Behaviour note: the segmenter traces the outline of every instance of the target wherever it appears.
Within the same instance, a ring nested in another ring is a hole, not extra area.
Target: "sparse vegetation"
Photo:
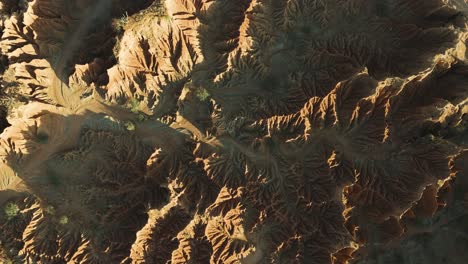
[[[9,264],[14,264],[13,260],[8,256],[6,249],[5,249],[0,246],[0,263]]]
[[[121,39],[123,35],[124,29],[127,24],[129,19],[128,14],[126,11],[125,14],[120,17],[119,19],[115,19],[113,22],[114,29],[117,34],[117,35],[115,38],[115,43],[113,49],[113,54],[116,59],[117,59],[120,46]]]
[[[223,1],[197,0],[85,1],[70,5],[70,1],[0,0],[17,5],[17,13],[3,16],[0,63],[0,98],[7,106],[0,105],[0,121],[9,126],[0,137],[0,263],[122,263],[149,260],[164,263],[270,263],[318,262],[323,263],[468,263],[468,235],[468,197],[466,193],[468,122],[466,113],[468,14],[454,4],[463,0],[425,1],[299,1]]]
[[[165,1],[161,0],[157,1],[154,1],[151,6],[147,8],[141,12],[131,17],[137,22],[138,22],[145,18],[148,15],[152,17],[156,17],[162,19],[169,20],[172,18],[171,17],[167,11],[167,9],[165,5]]]
[[[135,98],[132,98],[128,100],[127,105],[131,112],[137,114],[137,121],[142,122],[148,120],[148,116],[144,113],[142,111],[141,102],[139,101]],[[132,130],[132,124],[125,124],[125,125],[128,130]],[[135,128],[133,123],[133,129]]]
[[[46,212],[46,213],[51,215],[55,215],[55,208],[51,205],[49,205],[44,208],[44,212]]]
[[[135,124],[133,122],[129,121],[124,124],[126,129],[129,131],[134,131],[135,129]]]
[[[210,96],[210,94],[207,89],[203,88],[200,88],[196,90],[195,94],[199,100],[200,99],[202,101],[206,101]]]
[[[4,212],[8,220],[9,220],[15,217],[19,214],[20,209],[19,209],[18,205],[12,202],[8,203],[7,203],[4,208]]]
[[[137,118],[137,119],[139,122],[143,122],[147,120],[148,120],[148,116],[141,112],[139,112]]]
[[[152,13],[153,11],[155,15],[161,18],[168,19],[170,18],[169,14],[168,14],[166,6],[164,1],[155,1],[151,7],[150,6]]]
[[[127,12],[124,13],[119,19],[114,22],[114,24],[116,32],[123,32],[126,25],[127,25],[129,17]]]
[[[141,22],[148,17],[152,18],[156,17],[157,18],[171,21],[171,17],[167,11],[167,9],[165,5],[165,1],[161,0],[162,1],[155,1],[147,8],[136,14],[129,16],[127,12],[117,19],[114,19],[113,24],[114,29],[117,34],[115,42],[113,49],[113,54],[115,58],[118,58],[118,55],[120,47],[120,43],[125,29],[130,22],[132,24]]]
[[[188,231],[184,230],[183,229],[181,236],[183,237],[181,238],[188,239],[190,238],[190,233]]]
[[[6,261],[3,263],[8,264],[13,264],[13,261],[9,259],[0,259],[2,261]]]
[[[10,75],[14,74],[9,70],[3,75],[2,89],[0,89],[0,110],[6,112],[6,116],[7,115],[29,100],[28,96],[21,93],[21,84],[15,80],[16,81],[6,81],[5,79],[15,78]]]
[[[131,98],[130,100],[129,98],[127,105],[133,113],[139,113],[140,111],[140,102],[135,98]]]
[[[61,225],[65,225],[68,224],[69,220],[70,219],[66,216],[61,216],[59,220],[59,222]]]

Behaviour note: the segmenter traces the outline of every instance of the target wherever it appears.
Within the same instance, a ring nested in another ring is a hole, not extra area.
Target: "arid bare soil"
[[[468,1],[459,0],[0,0],[0,263],[64,263],[231,264],[238,263],[385,264],[468,264]]]

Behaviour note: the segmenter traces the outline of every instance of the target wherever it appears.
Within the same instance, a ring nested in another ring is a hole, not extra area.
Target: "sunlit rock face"
[[[468,118],[467,3],[455,0],[365,0],[296,1],[276,0],[199,0],[83,1],[49,0],[1,1],[0,168],[0,263],[379,263],[466,263],[466,227],[468,176]]]

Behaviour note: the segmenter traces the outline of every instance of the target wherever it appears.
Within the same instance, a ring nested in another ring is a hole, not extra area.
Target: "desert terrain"
[[[394,264],[468,264],[468,0],[0,0],[0,263],[82,264],[186,264],[270,264]]]

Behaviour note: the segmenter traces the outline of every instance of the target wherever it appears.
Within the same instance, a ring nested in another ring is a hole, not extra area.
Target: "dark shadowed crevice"
[[[161,0],[136,0],[132,1],[122,0],[114,0],[114,4],[113,17],[117,17],[121,16],[125,14],[132,15],[141,11],[147,8],[154,2],[158,2]]]
[[[98,58],[103,60],[106,69],[112,66],[115,62],[113,59],[112,51],[115,44],[115,37],[117,33],[112,25],[112,19],[118,19],[122,17],[131,15],[150,6],[153,1],[147,0],[128,1],[118,0],[99,0],[91,3],[88,8],[83,8],[81,4],[77,1],[65,2],[63,9],[68,13],[72,20],[65,30],[65,38],[61,44],[60,50],[52,54],[43,54],[50,63],[62,82],[68,83],[68,77],[73,73],[75,64],[87,64]],[[51,44],[46,39],[52,38],[52,34],[49,36],[44,36],[45,40],[38,41],[38,47],[47,47]],[[53,19],[40,9],[37,4],[32,8],[47,20]],[[42,23],[39,19],[38,22],[31,25],[33,29],[40,28]]]
[[[6,127],[10,126],[6,118],[7,114],[7,112],[1,105],[0,108],[0,133],[2,133]]]

